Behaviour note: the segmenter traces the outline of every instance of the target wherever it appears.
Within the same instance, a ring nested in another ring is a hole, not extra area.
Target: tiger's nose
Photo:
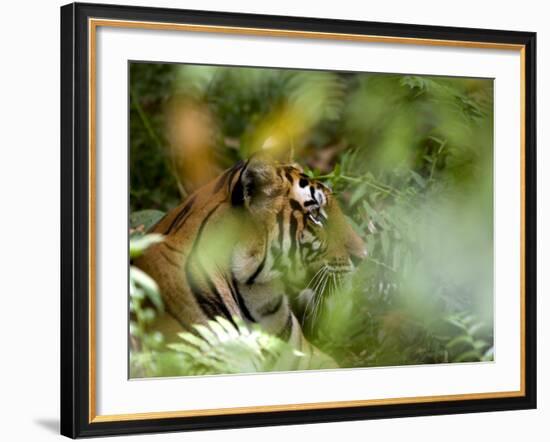
[[[359,247],[348,249],[348,252],[351,260],[355,266],[358,266],[364,258],[365,259],[368,255],[368,253],[366,247],[362,246],[364,247]]]

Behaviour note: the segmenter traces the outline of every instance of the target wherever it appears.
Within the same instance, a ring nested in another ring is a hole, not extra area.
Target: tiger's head
[[[237,273],[245,268],[256,270],[247,280],[260,282],[277,276],[299,291],[309,286],[313,291],[323,291],[321,280],[339,281],[342,275],[353,270],[355,260],[363,259],[367,254],[365,244],[346,219],[335,197],[329,187],[320,182],[305,175],[299,166],[275,163],[264,158],[254,157],[240,169],[232,187],[231,202],[233,207],[240,208],[254,221],[247,229],[249,240],[241,244],[236,253],[238,257],[234,261]]]

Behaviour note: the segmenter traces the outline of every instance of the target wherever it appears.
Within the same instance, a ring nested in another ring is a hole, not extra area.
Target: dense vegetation
[[[161,239],[142,235],[148,226],[203,182],[259,149],[265,148],[301,164],[309,175],[318,177],[334,190],[349,220],[368,245],[369,256],[359,267],[343,290],[324,299],[315,321],[306,314],[303,325],[307,337],[345,367],[357,367],[493,360],[493,265],[492,132],[493,84],[491,80],[400,75],[151,64],[132,64],[130,81],[131,191],[132,254],[139,254],[151,242]],[[281,354],[294,351],[274,337],[240,323],[236,328],[222,319],[183,336],[181,343],[162,349],[162,336],[149,330],[149,324],[163,307],[155,282],[133,267],[131,273],[131,335],[136,343],[130,357],[134,376],[248,372],[283,369]]]

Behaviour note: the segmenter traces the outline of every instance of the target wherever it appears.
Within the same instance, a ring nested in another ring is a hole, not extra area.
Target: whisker
[[[343,276],[341,273],[337,275],[337,281],[338,289],[340,290],[343,286]]]
[[[323,283],[323,282],[327,275],[328,270],[325,268],[324,268],[322,273],[317,281],[312,288],[313,291],[316,292],[318,292],[317,291]]]
[[[305,308],[306,316],[309,316],[312,312],[308,313],[308,311],[312,310],[310,307],[313,302],[313,306],[315,305],[316,299],[318,296],[317,290],[321,285],[325,279],[327,274],[326,268],[324,267],[320,270],[321,274],[318,279],[314,285],[311,289],[313,291],[313,295],[309,300]]]
[[[331,296],[333,296],[337,294],[338,288],[338,283],[337,279],[338,275],[336,273],[333,277],[333,281],[332,288]]]
[[[328,272],[327,271],[324,281],[324,283],[321,290],[318,295],[316,300],[313,312],[313,317],[314,321],[317,317],[317,313],[319,309],[320,311],[320,304],[322,303],[323,299],[323,295],[327,286],[330,282],[332,278],[332,273]]]
[[[309,283],[306,286],[306,288],[309,288],[313,282],[325,269],[324,265],[323,267],[320,268],[311,279]]]
[[[312,289],[313,291],[313,295],[310,299],[306,308],[307,316],[309,317],[313,316],[314,310],[315,312],[315,307],[319,294],[318,290],[323,283],[326,277],[326,272],[323,272],[323,274],[316,284],[314,288]]]

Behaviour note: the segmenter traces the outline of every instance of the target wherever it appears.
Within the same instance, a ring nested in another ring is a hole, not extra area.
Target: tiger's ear
[[[238,179],[233,188],[231,195],[231,201],[233,206],[243,206],[253,212],[260,214],[264,213],[270,209],[273,205],[273,200],[282,194],[282,189],[281,181],[276,172],[276,167],[273,161],[263,156],[253,156],[245,165],[241,171]]]

